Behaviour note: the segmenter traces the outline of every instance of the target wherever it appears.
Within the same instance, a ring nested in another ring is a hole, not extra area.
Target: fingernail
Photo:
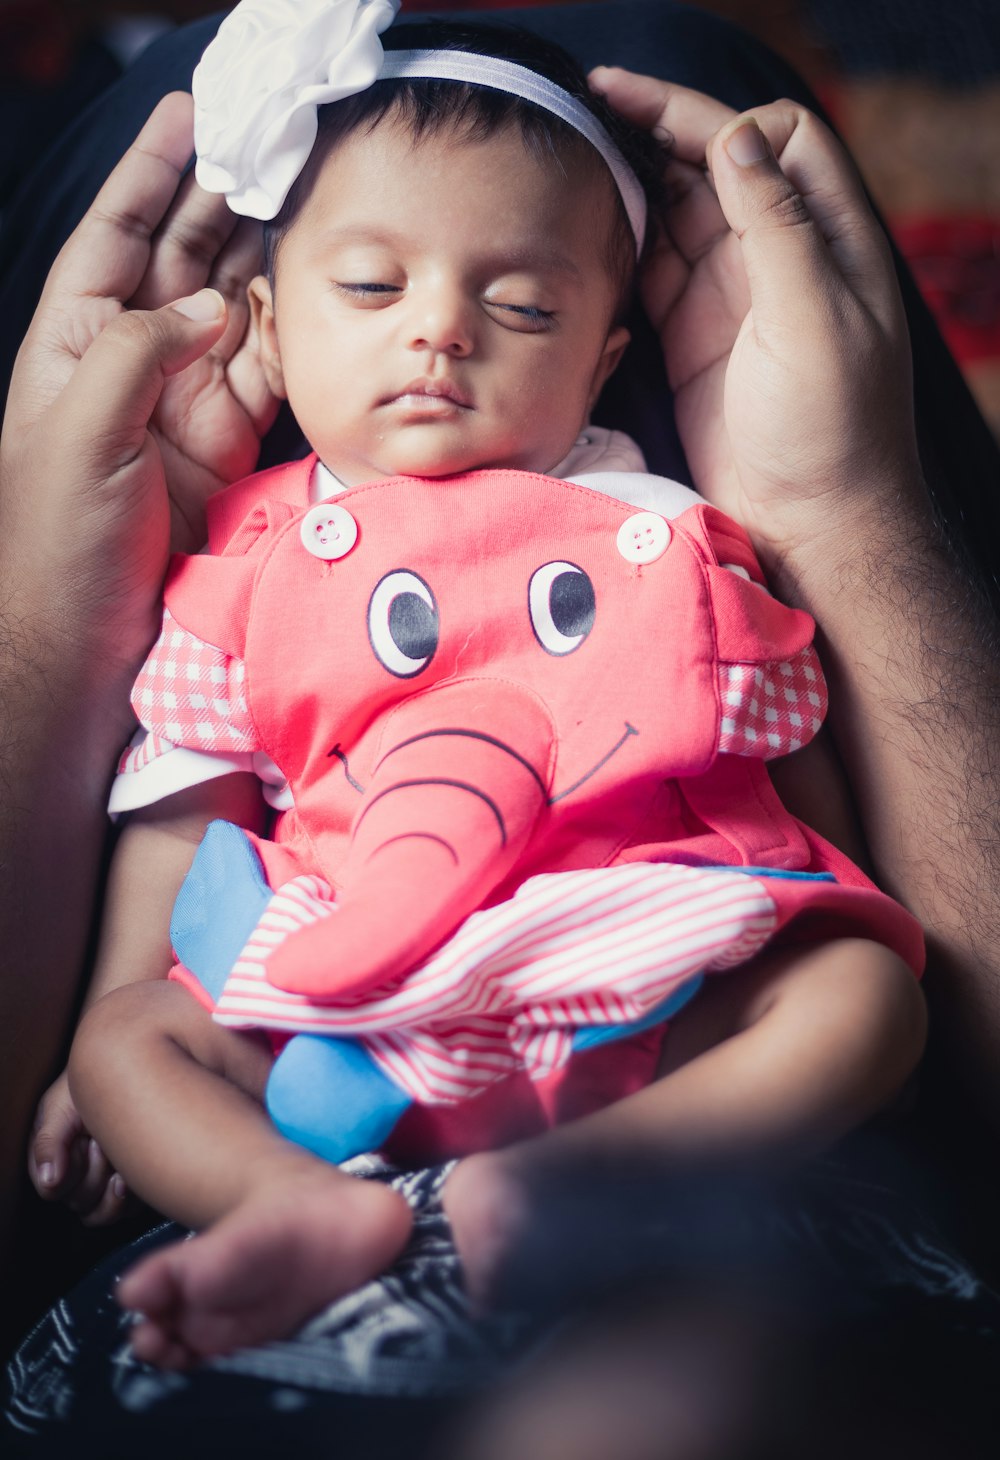
[[[174,310],[190,320],[202,322],[217,319],[223,313],[224,301],[221,295],[213,289],[206,288],[193,295],[180,299],[171,305]]]
[[[95,1159],[101,1157],[101,1149],[96,1139],[91,1138],[89,1142],[89,1155]]]
[[[52,1163],[46,1162],[39,1167],[39,1178],[42,1184],[46,1186],[53,1185],[55,1181],[55,1171]]]
[[[123,1179],[120,1175],[115,1175],[112,1179],[111,1185],[113,1193],[117,1198],[122,1199],[126,1194],[126,1185]]]
[[[761,162],[769,155],[769,147],[766,137],[752,118],[744,122],[731,133],[725,143],[727,153],[738,166],[745,167]]]

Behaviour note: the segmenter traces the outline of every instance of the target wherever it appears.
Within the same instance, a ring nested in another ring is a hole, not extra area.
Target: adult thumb
[[[51,428],[65,434],[65,439],[74,442],[79,465],[103,478],[130,462],[142,448],[146,430],[166,379],[188,367],[212,348],[224,331],[227,314],[225,300],[216,290],[206,289],[154,311],[126,310],[109,323],[89,346],[51,413]]]
[[[730,229],[738,236],[755,313],[772,305],[778,311],[806,286],[831,273],[832,263],[824,236],[805,199],[782,169],[765,132],[753,117],[744,116],[729,124],[712,141],[708,161],[718,200]]]

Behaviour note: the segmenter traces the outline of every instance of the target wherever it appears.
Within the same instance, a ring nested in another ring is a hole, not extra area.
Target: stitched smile
[[[611,749],[584,775],[564,790],[549,798],[550,806],[565,798],[574,792],[594,775],[624,746],[628,739],[639,734],[638,730],[629,723],[625,721],[625,730],[621,737]]]

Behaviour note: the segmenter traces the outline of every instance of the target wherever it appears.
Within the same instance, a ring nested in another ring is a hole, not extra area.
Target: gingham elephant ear
[[[202,640],[181,626],[166,609],[160,634],[138,676],[132,694],[132,706],[140,722],[150,735],[171,745],[212,752],[245,752],[259,750],[259,740],[247,708],[244,660]]]
[[[808,646],[790,659],[778,662],[722,664],[719,670],[719,695],[721,706],[719,752],[770,760],[794,752],[809,742],[819,731],[827,709],[826,683],[815,650]]]
[[[827,711],[827,690],[821,665],[813,644],[815,623],[809,614],[782,604],[769,593],[750,541],[743,529],[712,507],[703,507],[691,522],[705,558],[705,581],[711,603],[714,627],[719,711],[718,752],[769,761],[801,748],[818,733]]]

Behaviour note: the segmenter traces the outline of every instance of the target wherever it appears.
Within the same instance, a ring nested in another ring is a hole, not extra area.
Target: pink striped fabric
[[[472,914],[438,952],[414,971],[376,993],[330,1005],[276,989],[266,980],[269,953],[298,929],[322,919],[334,919],[329,935],[335,939],[337,910],[330,887],[320,877],[302,876],[277,890],[233,968],[213,1016],[224,1026],[359,1037],[383,1070],[411,1097],[425,1104],[446,1104],[468,1098],[520,1068],[540,1080],[566,1062],[576,1028],[638,1021],[698,972],[728,968],[750,958],[767,942],[776,925],[775,907],[764,880],[748,875],[665,864],[644,863],[537,876],[526,881],[509,902]]]
[[[175,747],[172,743],[154,734],[146,734],[136,745],[128,747],[123,753],[118,764],[117,775],[135,775]]]

